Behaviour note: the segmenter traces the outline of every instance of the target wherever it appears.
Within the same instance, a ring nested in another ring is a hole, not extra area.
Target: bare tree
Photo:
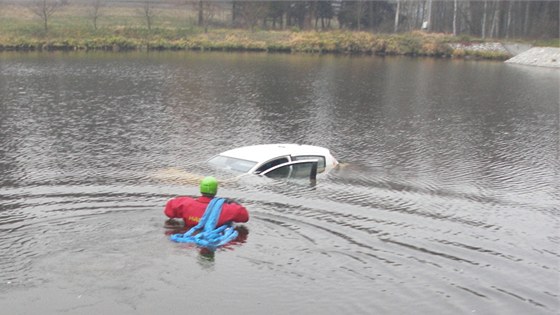
[[[432,31],[432,0],[428,0],[427,24],[427,31],[430,32]]]
[[[401,6],[400,0],[397,0],[397,4],[396,9],[394,23],[394,32],[397,33],[398,31],[399,20],[400,10],[400,4]]]
[[[194,5],[197,15],[197,25],[200,27],[204,27],[206,33],[210,23],[218,10],[219,4],[222,1],[210,0],[195,0],[190,2]],[[232,1],[232,2],[235,7],[235,1]]]
[[[523,27],[523,35],[527,36],[529,33],[529,14],[531,3],[532,2],[527,1],[525,4],[525,17]]]
[[[246,24],[249,28],[253,31],[259,20],[265,16],[268,8],[267,3],[263,2],[239,2],[236,4],[236,8]]]
[[[98,27],[97,22],[99,18],[101,15],[101,8],[105,6],[105,0],[92,0],[89,14],[92,20],[93,26],[96,31]]]
[[[458,33],[457,28],[457,18],[458,8],[458,4],[457,0],[454,0],[453,15],[453,35],[456,36],[457,36]]]
[[[34,14],[40,17],[43,23],[44,31],[47,32],[48,30],[48,22],[51,16],[67,3],[67,2],[56,0],[34,0],[28,4],[28,9]]]
[[[151,31],[155,16],[156,16],[156,11],[155,13],[154,5],[150,0],[146,0],[141,11],[142,14],[145,19],[148,30]]]
[[[217,11],[217,4],[213,1],[207,1],[203,2],[199,2],[202,4],[203,8],[198,14],[202,14],[202,22],[201,26],[205,27],[204,28],[205,33],[209,32],[208,31],[208,28]]]
[[[202,0],[198,0],[197,7],[198,5],[198,26],[202,27],[204,22],[204,1]]]
[[[486,37],[486,30],[487,12],[487,0],[485,0],[484,3],[484,9],[482,19],[482,33],[481,35],[484,40]]]
[[[512,17],[512,13],[513,1],[509,1],[508,5],[507,18],[506,24],[505,37],[506,39],[509,38],[510,34],[510,29]]]
[[[317,5],[317,12],[316,19],[320,19],[321,21],[321,29],[323,29],[330,28],[331,21],[334,16],[334,11],[333,2],[331,1],[319,1]],[[317,22],[316,20],[315,27],[316,29],[317,27]]]
[[[356,20],[357,30],[359,31],[361,30],[362,18],[365,12],[364,13],[365,6],[364,2],[362,0],[358,0],[356,4]]]

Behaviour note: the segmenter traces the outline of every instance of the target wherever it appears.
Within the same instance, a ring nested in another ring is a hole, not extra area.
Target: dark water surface
[[[0,54],[0,308],[4,314],[162,314],[166,312],[258,314],[553,314],[560,308],[559,71],[489,62],[397,58],[258,54],[186,53],[156,53]],[[223,183],[219,194],[239,200],[251,211],[247,238],[209,255],[198,249],[168,241],[162,211],[166,200],[179,194],[196,195],[197,187],[187,173],[215,153],[242,145],[283,142],[307,143],[329,147],[345,166],[319,178],[317,185],[247,178]]]

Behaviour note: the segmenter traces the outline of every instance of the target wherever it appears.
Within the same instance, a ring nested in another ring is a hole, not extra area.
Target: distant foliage
[[[35,49],[101,49],[105,50],[154,49],[171,49],[276,51],[289,52],[397,55],[503,58],[499,52],[479,52],[448,45],[452,43],[497,41],[490,38],[539,36],[538,41],[531,42],[548,45],[558,45],[558,1],[487,1],[486,6],[481,6],[481,2],[461,1],[423,1],[399,0],[399,15],[397,20],[396,1],[211,1],[140,0],[136,1],[94,0],[77,4],[54,0],[27,0],[24,5],[0,5],[2,16],[0,20],[0,49],[24,50]],[[44,17],[42,26],[36,22],[36,17]],[[458,36],[452,36],[449,30],[457,28]],[[431,7],[431,19],[426,15]],[[479,19],[486,15],[485,24]],[[422,25],[427,23],[429,27],[422,30]],[[487,38],[479,37],[484,32]]]

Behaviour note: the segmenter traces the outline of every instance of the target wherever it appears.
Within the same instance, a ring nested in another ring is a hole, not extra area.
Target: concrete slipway
[[[506,63],[517,64],[532,66],[560,68],[560,48],[546,47],[534,47],[525,51],[515,55],[515,56],[505,61]]]

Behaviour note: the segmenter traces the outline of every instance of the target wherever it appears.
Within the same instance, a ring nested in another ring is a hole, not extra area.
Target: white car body
[[[265,144],[261,145],[254,145],[232,149],[221,153],[208,160],[209,164],[215,167],[242,173],[257,174],[265,175],[271,177],[295,177],[296,173],[299,178],[305,173],[313,172],[318,173],[327,172],[337,166],[338,162],[328,149],[323,147],[309,145],[291,144]],[[314,164],[314,171],[310,168]]]

